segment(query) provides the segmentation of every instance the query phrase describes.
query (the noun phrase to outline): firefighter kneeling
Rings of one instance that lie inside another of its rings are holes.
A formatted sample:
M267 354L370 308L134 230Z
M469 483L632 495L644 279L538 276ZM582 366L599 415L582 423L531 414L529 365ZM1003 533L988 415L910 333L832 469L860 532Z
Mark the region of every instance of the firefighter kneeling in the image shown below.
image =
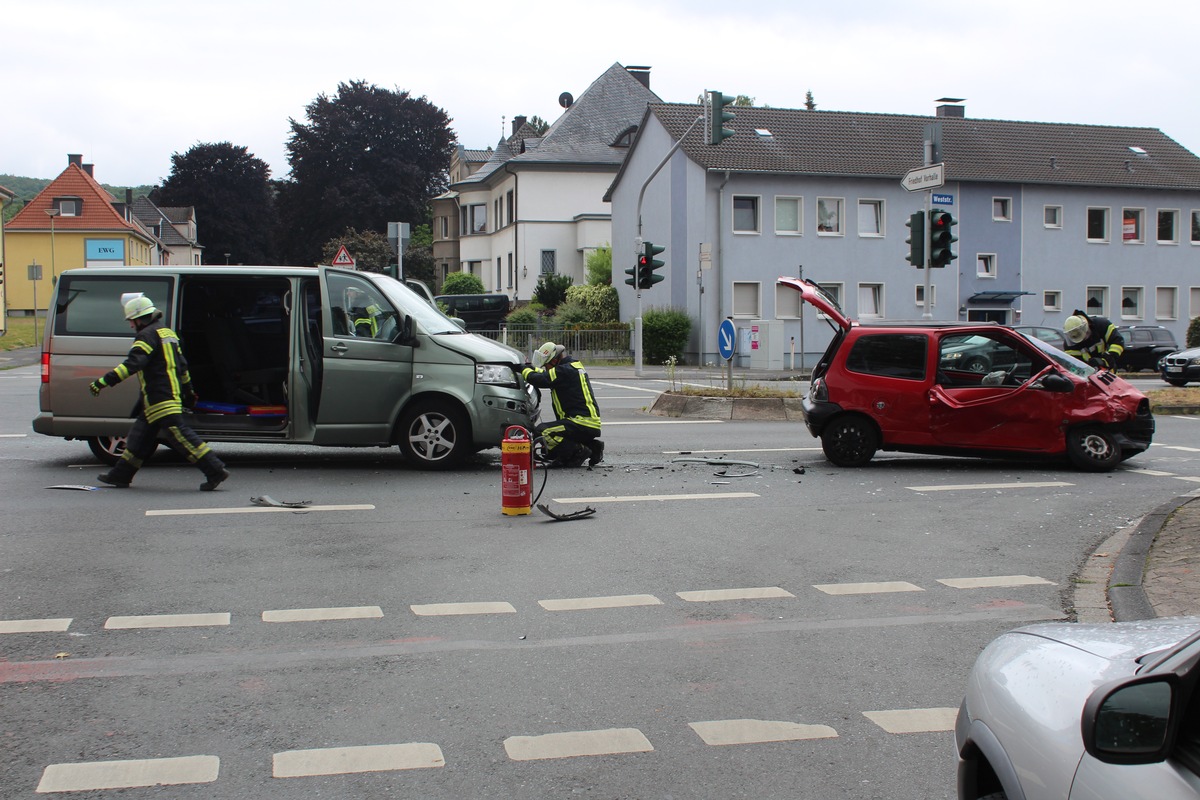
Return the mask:
M535 454L552 467L580 467L587 461L589 466L595 466L603 460L604 444L599 438L601 430L600 411L583 363L567 357L564 346L547 341L533 355L533 363L522 370L522 377L534 387L550 389L556 420L538 425L534 432L542 441L542 446L535 445Z

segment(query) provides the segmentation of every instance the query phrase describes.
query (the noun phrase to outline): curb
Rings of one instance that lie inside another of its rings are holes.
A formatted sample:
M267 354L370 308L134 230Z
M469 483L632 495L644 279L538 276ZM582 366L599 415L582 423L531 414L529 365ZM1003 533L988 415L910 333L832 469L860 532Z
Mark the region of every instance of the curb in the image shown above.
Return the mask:
M725 420L781 421L803 421L801 398L736 398L695 395L669 394L659 393L647 412L652 415L676 418L684 417L691 418Z
M1154 619L1157 615L1144 591L1143 580L1147 556L1157 536L1177 510L1198 498L1194 496L1179 496L1159 506L1142 519L1116 558L1107 583L1107 593L1114 621L1132 621Z

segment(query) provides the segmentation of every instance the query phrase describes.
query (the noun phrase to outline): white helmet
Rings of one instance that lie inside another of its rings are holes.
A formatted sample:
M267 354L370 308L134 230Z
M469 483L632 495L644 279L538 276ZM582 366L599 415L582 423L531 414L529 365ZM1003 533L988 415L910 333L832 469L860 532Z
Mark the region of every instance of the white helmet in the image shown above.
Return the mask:
M545 343L534 352L532 358L532 363L534 367L539 369L565 352L565 347L549 341Z
M1065 337L1069 343L1078 345L1087 338L1090 329L1090 325L1088 320L1084 315L1077 314L1068 317L1064 324L1063 330Z
M133 320L147 315L156 313L157 311L151 300L143 295L137 295L125 302L123 307L126 320Z

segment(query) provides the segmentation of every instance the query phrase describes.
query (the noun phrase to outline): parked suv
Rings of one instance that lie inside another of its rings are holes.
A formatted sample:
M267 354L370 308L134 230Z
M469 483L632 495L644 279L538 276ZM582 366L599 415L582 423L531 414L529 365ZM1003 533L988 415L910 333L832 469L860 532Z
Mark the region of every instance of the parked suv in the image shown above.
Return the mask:
M1163 326L1151 325L1136 325L1132 326L1119 326L1118 330L1124 339L1124 353L1120 362L1121 368L1130 371L1150 371L1157 370L1160 359L1178 350L1178 346L1172 332Z
M923 322L865 325L849 320L831 297L811 281L781 277L777 284L793 288L836 326L834 337L812 373L809 392L801 404L809 432L820 439L827 458L839 467L865 466L878 450L959 455L1067 458L1078 469L1103 472L1149 447L1155 427L1146 396L1111 371L1099 371L1046 344L999 325ZM974 357L986 353L987 372L975 371Z

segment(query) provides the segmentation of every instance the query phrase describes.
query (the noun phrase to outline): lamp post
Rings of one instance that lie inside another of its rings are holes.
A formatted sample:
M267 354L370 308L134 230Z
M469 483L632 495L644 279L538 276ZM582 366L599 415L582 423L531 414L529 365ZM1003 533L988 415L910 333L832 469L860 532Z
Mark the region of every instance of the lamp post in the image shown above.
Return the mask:
M55 218L60 215L62 209L56 208L46 208L45 213L50 217L51 233L51 282L52 290L56 283L55 235ZM36 331L36 317L37 313L36 290L36 284L35 282L34 293L34 301L35 333Z

